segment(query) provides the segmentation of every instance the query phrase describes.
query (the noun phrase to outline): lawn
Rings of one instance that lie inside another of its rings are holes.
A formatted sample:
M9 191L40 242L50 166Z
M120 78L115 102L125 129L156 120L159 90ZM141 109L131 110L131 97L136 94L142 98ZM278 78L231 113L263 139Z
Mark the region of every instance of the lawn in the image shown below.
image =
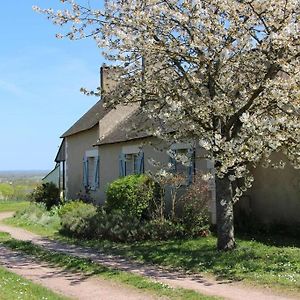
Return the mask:
M29 202L27 201L12 201L8 200L6 201L0 201L0 212L16 211L24 208L29 205Z
M300 293L300 248L293 246L276 246L254 240L238 239L238 247L234 250L230 252L223 252L217 251L215 247L216 241L216 237L209 237L191 240L179 240L159 242L147 242L128 244L113 243L108 241L74 241L80 244L92 247L109 253L113 253L139 261L158 265L168 267L172 269L181 269L198 273L203 273L212 274L222 279L243 280L250 283L255 283L292 291Z
M283 236L271 237L262 236L244 237L237 238L238 247L234 251L228 252L221 252L216 250L216 238L212 236L204 238L185 240L174 240L159 242L151 241L126 244L100 240L86 241L74 239L68 239L57 234L57 229L48 229L48 234L54 238L63 240L69 243L84 245L109 253L113 253L128 258L143 262L167 267L171 269L181 269L197 273L204 273L225 279L242 280L249 283L254 283L260 285L264 285L274 288L300 293L300 240L290 239ZM16 217L8 221L9 224L13 224L41 234L40 226L34 224L21 222Z
M54 300L62 300L67 298L60 296L41 286L33 283L32 282L21 277L4 269L4 268L0 267L0 300L8 300L6 299L15 300L39 300L43 299Z

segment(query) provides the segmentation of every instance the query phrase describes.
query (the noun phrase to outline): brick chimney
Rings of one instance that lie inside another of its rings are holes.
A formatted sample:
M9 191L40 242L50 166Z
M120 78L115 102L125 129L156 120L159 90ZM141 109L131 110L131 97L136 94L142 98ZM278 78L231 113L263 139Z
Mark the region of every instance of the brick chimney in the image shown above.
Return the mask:
M129 118L138 110L139 106L138 104L130 104L126 105L118 104L115 108L108 112L99 122L99 140L103 139L106 136L117 126L128 118ZM100 69L100 82L103 94L103 95L108 94L113 91L118 84L118 79L121 73L120 67L109 66L103 65Z
M100 85L103 93L106 94L110 93L116 87L118 83L118 81L121 71L120 67L112 66L107 66L104 64L103 64L100 69Z

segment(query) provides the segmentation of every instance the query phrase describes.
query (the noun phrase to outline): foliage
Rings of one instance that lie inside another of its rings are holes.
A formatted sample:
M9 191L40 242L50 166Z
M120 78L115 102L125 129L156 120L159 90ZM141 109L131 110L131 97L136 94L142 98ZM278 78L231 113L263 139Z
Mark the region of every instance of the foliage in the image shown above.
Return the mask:
M187 189L186 193L179 199L180 213L182 222L184 226L186 232L188 232L190 237L204 236L208 235L209 231L209 217L208 206L211 199L211 190L209 190L208 182L202 179L202 174L197 174L194 178L193 182Z
M55 12L51 9L34 9L43 13L57 25L73 24L65 34L57 34L61 38L66 37L72 40L88 38L94 38L98 47L102 48L105 58L119 68L118 86L109 95L104 92L106 105L116 106L120 104L139 103L147 117L158 122L151 122L151 128L146 128L150 133L171 143L188 140L195 145L200 145L207 150L206 157L213 160L217 178L217 209L221 210L218 216L227 216L218 220L219 245L222 250L234 247L232 202L236 201L251 186L254 178L250 171L263 161L263 165L284 168L285 162L271 163L271 152L282 151L296 168L300 167L299 147L300 143L300 104L299 100L300 70L299 40L300 36L300 0L240 1L213 0L209 1L133 1L111 0L105 1L104 9L81 5L78 1L63 1L67 9ZM99 96L100 87L96 92L89 92L83 89L85 93Z
M95 204L95 200L94 199L91 195L91 190L88 188L86 188L84 192L80 191L77 195L77 199L85 203L94 204Z
M88 238L94 236L94 228L91 224L92 220L95 216L97 212L97 208L94 205L85 203L79 200L75 200L77 201L72 201L68 202L61 207L59 211L59 215L61 219L61 232L68 235L75 237Z
M147 210L149 207L149 203L153 197L154 191L154 183L148 176L144 175L130 175L118 179L115 181L109 184L106 194L107 194L107 199L105 205L105 209L113 214L112 210L120 210L124 211L124 215L132 216L139 219L147 214Z
M145 223L140 227L139 232L139 240L165 240L177 238L182 238L187 234L184 229L183 225L170 220L164 219L155 219L153 220L148 221L150 222Z
M0 183L0 200L12 201L19 201L23 200L23 201L27 199L29 193L33 190L34 186L33 184L31 185L19 183L15 183L11 182L9 183Z
M108 212L103 209L98 209L98 213L92 222L95 234L94 238L98 238L107 239L114 241L125 242L135 241L139 237L138 230L141 225L140 220L132 215L128 215L122 210L115 210Z
M53 207L51 211L48 211L43 203L32 203L25 207L18 210L17 211L12 219L5 221L6 223L26 228L26 229L33 230L39 234L47 235L51 235L55 232L60 228L60 218L57 213L57 212Z
M0 267L0 299L4 299L17 300L21 299L24 300L38 300L42 299L55 300L66 300L68 299L55 293L37 284L32 283L32 282L21 277L13 273L8 271L4 268Z
M0 186L0 191L2 196L5 200L12 197L14 192L14 190L12 186L13 185L11 185L7 183L1 183Z
M61 203L60 196L59 188L53 183L43 183L40 185L38 185L30 195L29 197L31 201L38 203L44 203L47 209L50 210L53 206L57 206Z

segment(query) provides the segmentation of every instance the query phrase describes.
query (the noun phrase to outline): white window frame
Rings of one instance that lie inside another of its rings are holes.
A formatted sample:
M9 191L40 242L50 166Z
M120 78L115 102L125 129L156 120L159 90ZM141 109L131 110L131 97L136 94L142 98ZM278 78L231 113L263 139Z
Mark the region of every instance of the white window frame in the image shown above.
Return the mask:
M124 162L122 168L124 168L123 172L123 176L133 175L136 174L140 174L139 170L136 169L137 165L136 164L138 158L141 152L142 153L143 153L142 148L140 145L130 145L128 146L123 146L122 149L121 155L123 156ZM127 166L128 162L127 157L131 157L130 162L132 164L131 167L132 172L130 173L127 172ZM144 159L140 162L144 164ZM142 170L144 170L144 166L141 166Z
M87 164L87 175L86 173L87 179L87 184L89 185L86 187L93 191L96 191L99 187L97 181L96 183L96 178L98 175L98 182L99 180L99 176L100 170L96 168L99 168L99 151L97 150L88 150L86 151L85 152L85 157ZM93 174L90 174L90 170L89 166L90 162L93 158L94 162L93 169ZM93 180L90 179L93 178Z

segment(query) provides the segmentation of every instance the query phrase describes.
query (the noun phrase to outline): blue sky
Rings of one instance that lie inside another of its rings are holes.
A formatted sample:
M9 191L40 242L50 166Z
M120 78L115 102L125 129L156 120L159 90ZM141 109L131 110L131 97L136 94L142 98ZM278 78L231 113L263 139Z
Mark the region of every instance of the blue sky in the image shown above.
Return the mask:
M86 111L96 102L96 98L82 95L79 91L81 86L92 89L98 86L99 80L99 69L103 61L99 50L92 40L79 41L59 40L55 38L55 33L59 32L59 28L55 26L43 16L32 11L32 5L37 5L44 8L57 8L60 0L23 0L21 1L4 1L1 6L0 15L1 24L0 29L1 42L0 51L0 127L1 131L0 154L0 170L42 170L51 169L54 165L53 161L60 143L59 136L66 130Z

